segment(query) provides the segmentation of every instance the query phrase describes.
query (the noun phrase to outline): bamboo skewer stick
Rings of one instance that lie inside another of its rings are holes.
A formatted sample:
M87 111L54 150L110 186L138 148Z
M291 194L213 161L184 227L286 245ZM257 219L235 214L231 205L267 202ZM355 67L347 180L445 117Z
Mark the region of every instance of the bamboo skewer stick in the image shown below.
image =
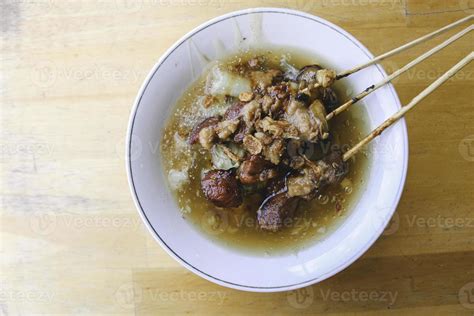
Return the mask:
M349 107L371 93L392 80L416 65L434 54L444 48L448 46L466 34L474 29L473 25L469 26L460 32L454 35L442 43L436 46L430 50L418 57L413 60L401 68L395 71L391 74L378 83L367 88L356 96L346 102L337 108L326 116L326 120L330 120L335 116L346 110Z
M358 152L361 148L367 144L372 140L377 137L386 129L392 125L405 115L409 111L412 109L422 100L450 78L456 74L457 72L474 59L474 52L472 52L464 58L454 66L441 76L415 97L405 106L386 120L368 135L357 144L349 150L343 155L343 160L346 161Z
M342 72L336 76L336 80L346 77L360 70L394 55L403 51L426 41L444 33L449 30L457 26L474 18L474 15L470 15L468 16L448 25L445 26L437 30L412 41L392 50L380 55L365 63L359 65L351 69Z

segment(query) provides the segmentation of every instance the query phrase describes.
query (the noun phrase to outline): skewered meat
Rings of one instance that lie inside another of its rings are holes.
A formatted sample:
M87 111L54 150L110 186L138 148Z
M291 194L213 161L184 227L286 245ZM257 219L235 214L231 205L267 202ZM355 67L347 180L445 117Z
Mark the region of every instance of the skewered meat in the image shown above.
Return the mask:
M226 207L224 208L238 207L243 201L241 189L232 170L221 170L217 169L206 172L201 180L202 190L206 198L218 207Z
M300 92L296 95L295 100L300 102L307 106L309 105L311 98L311 96L309 94Z
M311 199L325 187L339 182L347 173L347 163L343 161L341 152L335 151L323 159L315 162L305 159L306 161L305 167L295 175L288 177L286 185L287 187L288 195L292 197L297 196L307 199Z
M274 78L281 75L281 71L280 71L276 69L271 69L265 72L261 71L253 71L250 73L250 77L254 86L255 86L261 90L263 90L269 86L273 83Z
M339 105L339 101L337 96L333 89L329 88L322 88L321 91L321 100L323 103L327 112L331 112L336 109Z
M257 212L258 223L262 229L275 231L282 227L285 219L293 214L299 201L312 199L326 186L338 182L347 171L347 166L342 160L340 153L334 153L319 161L312 161L301 155L293 155L285 152L290 141L295 141L301 144L309 142L313 143L326 140L329 135L329 127L326 119L327 111L332 111L338 101L334 91L329 87L335 79L335 72L316 65L310 65L302 68L299 72L293 67L286 67L284 82L281 70L268 68L264 65L264 61L257 58L249 61L246 67L239 65L234 67L237 73L216 67L211 72L207 81L206 90L210 98L218 99L219 94L235 100L227 109L222 117L210 117L196 126L190 134L189 141L192 145L199 141L202 147L210 150L214 169L205 173L201 180L202 191L207 199L217 206L226 208L237 207L243 202L243 188L265 184L266 189L259 192L266 192L267 196ZM238 155L231 151L232 146L240 148L243 153Z
M223 119L226 120L232 120L237 118L240 116L242 109L245 104L246 103L242 102L238 101L239 102L234 102L226 111L223 116Z
M333 70L326 69L322 69L318 71L317 70L316 77L317 83L321 85L322 87L326 88L333 84L336 78L337 73Z
M305 81L308 83L316 83L325 88L330 86L334 82L336 77L336 73L334 70L324 69L318 65L309 65L302 68L299 73L297 77L297 81Z
M297 128L289 123L288 121L282 120L275 120L268 116L261 120L257 124L257 129L269 134L274 137L289 138L297 138L299 133Z
M260 156L256 155L252 155L248 160L243 161L239 168L238 175L240 182L245 185L249 184L253 184L257 182L263 182L276 177L278 173L275 167L269 162Z
M314 119L311 114L307 107L301 102L295 100L291 100L289 104L287 110L285 114L285 119L291 124L296 127L299 133L300 139L315 142L319 139L320 132L319 129L319 122Z
M289 91L288 84L286 83L280 83L280 84L272 86L267 88L267 92L270 97L274 98L283 99L288 96Z
M322 181L324 181L326 185L330 185L335 184L341 181L343 177L347 174L348 170L348 163L343 160L343 156L341 151L333 151L327 156L323 159L317 162L323 170L322 177Z
M329 134L329 127L327 122L326 117L327 114L323 104L322 104L320 100L316 100L310 105L309 110L312 115L312 119L316 122L316 125L319 131L319 138L324 140L328 138Z
M284 219L292 215L296 209L298 204L298 198L293 197L289 197L286 192L281 192L276 194L272 195L265 199L257 212L257 218L259 226L262 229L270 231L276 231L280 229L283 225Z
M299 171L297 176L292 176L287 179L287 183L288 195L291 197L306 197L310 198L312 193L318 188L319 184L320 173L316 173L316 170L310 167L305 167ZM317 171L320 172L319 168Z
M322 67L318 65L314 64L312 65L308 65L301 68L296 78L297 81L303 81L303 80L308 83L316 80L317 72L322 69Z
M306 159L307 166L296 175L289 176L286 181L285 187L275 194L269 196L261 205L257 214L258 222L261 228L265 230L275 231L281 228L286 217L291 216L291 213L295 210L297 203L300 199L312 199L326 186L337 183L342 180L343 176L347 174L347 163L343 162L341 152L333 152L322 160L315 162Z

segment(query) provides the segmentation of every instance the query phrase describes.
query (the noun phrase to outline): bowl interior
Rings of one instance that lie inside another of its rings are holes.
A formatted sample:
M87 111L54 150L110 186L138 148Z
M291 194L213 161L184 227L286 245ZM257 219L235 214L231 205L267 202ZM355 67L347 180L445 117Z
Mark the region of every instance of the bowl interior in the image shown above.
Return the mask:
M140 213L152 234L169 253L185 266L194 272L218 284L249 291L274 291L294 289L322 280L338 272L362 255L381 233L394 212L403 188L407 166L407 137L404 122L400 121L388 130L372 144L373 156L367 188L347 219L327 238L297 253L289 253L272 258L237 251L212 242L182 218L171 193L167 188L159 150L162 129L174 105L181 94L202 72L208 60L214 60L244 47L259 47L263 44L290 46L300 48L319 56L325 61L325 65L339 71L371 59L372 55L353 37L338 27L322 19L296 11L280 9L254 9L231 13L210 21L189 33L169 50L156 65L143 85L132 113L129 129L129 140L127 151L127 165L132 193ZM375 127L401 106L392 85L387 85L366 98L364 103L354 106L366 106L370 127ZM345 79L356 94L386 76L381 67L372 66Z

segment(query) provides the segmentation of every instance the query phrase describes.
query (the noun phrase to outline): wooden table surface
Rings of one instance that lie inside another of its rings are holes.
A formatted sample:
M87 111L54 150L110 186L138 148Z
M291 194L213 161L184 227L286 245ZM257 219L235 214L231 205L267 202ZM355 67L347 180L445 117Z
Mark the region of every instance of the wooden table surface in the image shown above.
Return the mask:
M471 64L427 99L407 119L410 147L409 169L404 193L391 225L367 253L343 272L319 284L298 291L268 294L247 293L220 287L188 272L164 252L145 229L132 202L124 167L124 140L129 114L137 91L149 70L165 50L182 35L208 19L238 9L259 6L289 7L309 12L339 25L353 34L376 55L474 12L472 1L350 0L294 1L157 0L113 1L3 0L0 5L1 179L0 268L0 315L63 314L102 315L106 314L147 315L194 313L201 314L317 314L321 313L408 314L474 314L474 68ZM430 82L473 49L473 36L469 35L396 80L395 85L403 104L407 102ZM448 37L448 34L382 63L392 71Z

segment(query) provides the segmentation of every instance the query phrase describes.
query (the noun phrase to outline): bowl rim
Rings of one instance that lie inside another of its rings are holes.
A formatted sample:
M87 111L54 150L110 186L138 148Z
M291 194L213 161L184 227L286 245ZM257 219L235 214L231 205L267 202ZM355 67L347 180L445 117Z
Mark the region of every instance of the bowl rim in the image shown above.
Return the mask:
M365 245L353 256L326 274L293 284L278 286L260 287L234 283L218 278L195 267L186 261L173 251L160 236L148 219L139 201L133 180L131 152L133 127L138 108L143 95L147 87L157 70L176 49L195 34L212 25L237 16L260 13L272 13L287 14L311 20L317 23L324 24L345 37L361 49L364 54L370 59L374 58L373 54L351 34L340 27L320 17L302 11L284 8L270 7L258 7L234 11L213 18L199 25L184 35L162 54L145 79L139 90L130 113L125 144L125 165L129 186L135 206L141 218L148 230L161 247L174 259L190 271L207 280L222 286L239 290L254 292L274 292L294 290L320 282L342 271L362 256L375 242L383 232L398 207L406 180L408 165L409 144L405 119L403 118L399 121L403 142L403 166L402 175L395 201L379 229ZM397 109L401 108L401 102L391 82L387 84L396 104ZM384 78L388 76L380 64L374 65Z

